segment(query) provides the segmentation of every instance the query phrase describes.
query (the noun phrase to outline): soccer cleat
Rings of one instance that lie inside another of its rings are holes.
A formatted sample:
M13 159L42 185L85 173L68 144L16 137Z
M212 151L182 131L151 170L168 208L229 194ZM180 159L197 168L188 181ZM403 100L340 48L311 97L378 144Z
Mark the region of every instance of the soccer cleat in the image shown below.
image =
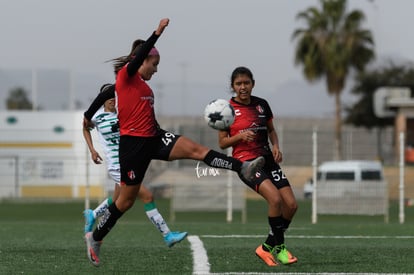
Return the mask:
M261 259L269 266L278 266L278 264L275 259L272 253L274 249L273 249L270 251L265 251L262 246L267 244L262 244L257 247L255 252L257 256Z
M281 250L277 253L277 257L278 261L285 265L292 264L297 262L297 258L294 256L287 250L285 245L283 244L282 244L276 248Z
M188 232L169 232L164 238L164 240L167 246L170 247L174 246L175 244L180 242L187 237Z
M84 229L85 233L90 232L92 231L95 221L95 216L94 218L93 210L89 209L87 209L83 212L85 220L85 225Z
M265 161L264 157L261 156L251 161L247 161L243 162L240 173L242 176L243 177L248 180L252 180L254 177L256 172L262 168L264 166L265 162Z
M93 265L95 266L99 266L100 264L99 255L100 251L100 247L102 243L102 241L96 241L93 239L92 232L87 232L85 235L85 242L87 246L87 254L88 258Z

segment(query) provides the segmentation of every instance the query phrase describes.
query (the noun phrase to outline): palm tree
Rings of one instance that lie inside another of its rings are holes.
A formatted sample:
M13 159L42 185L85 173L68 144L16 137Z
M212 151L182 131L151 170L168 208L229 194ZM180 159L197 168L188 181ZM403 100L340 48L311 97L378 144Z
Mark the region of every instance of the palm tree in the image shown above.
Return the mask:
M356 9L346 14L346 0L320 0L321 10L315 7L310 7L306 10L297 14L297 19L306 21L306 28L300 28L294 31L292 38L298 40L295 52L295 65L303 65L303 72L307 80L311 82L321 78L325 76L328 93L335 96L336 117L335 126L335 142L334 159L341 159L342 154L341 137L341 130L342 126L341 113L342 113L340 95L345 86L346 79L351 69L355 69L359 71L363 71L365 66L375 57L373 48L374 44L371 32L369 30L361 29L361 24L364 19L364 14L360 11Z

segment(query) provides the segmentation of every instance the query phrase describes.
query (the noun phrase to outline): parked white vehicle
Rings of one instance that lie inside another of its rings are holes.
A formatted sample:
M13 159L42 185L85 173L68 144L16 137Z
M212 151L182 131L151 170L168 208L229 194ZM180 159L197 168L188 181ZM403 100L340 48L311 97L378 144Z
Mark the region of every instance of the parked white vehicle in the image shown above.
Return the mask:
M317 178L318 182L323 181L329 182L330 181L350 181L354 182L367 181L381 181L384 179L383 172L383 168L382 164L378 161L354 160L348 160L344 161L330 161L322 163L318 168L317 174ZM304 184L304 197L309 199L312 195L313 191L313 183L311 178Z

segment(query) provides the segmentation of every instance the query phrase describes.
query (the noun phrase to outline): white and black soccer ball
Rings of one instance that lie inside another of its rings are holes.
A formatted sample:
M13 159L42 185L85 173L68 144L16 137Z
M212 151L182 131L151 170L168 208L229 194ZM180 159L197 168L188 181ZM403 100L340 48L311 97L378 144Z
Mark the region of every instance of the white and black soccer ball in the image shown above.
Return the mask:
M217 130L227 130L231 125L234 121L235 116L235 112L233 108L230 104L228 100L222 99L215 99L208 104L205 108L204 115L205 120L210 127Z

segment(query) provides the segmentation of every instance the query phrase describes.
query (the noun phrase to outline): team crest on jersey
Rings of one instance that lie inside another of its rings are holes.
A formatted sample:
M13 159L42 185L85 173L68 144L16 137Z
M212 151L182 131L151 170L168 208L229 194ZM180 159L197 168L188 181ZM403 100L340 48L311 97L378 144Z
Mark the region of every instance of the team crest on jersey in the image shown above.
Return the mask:
M262 114L264 113L264 110L262 106L261 105L257 105L256 108L259 113Z
M129 178L129 179L134 180L135 178L135 174L133 170L132 170L127 173Z

